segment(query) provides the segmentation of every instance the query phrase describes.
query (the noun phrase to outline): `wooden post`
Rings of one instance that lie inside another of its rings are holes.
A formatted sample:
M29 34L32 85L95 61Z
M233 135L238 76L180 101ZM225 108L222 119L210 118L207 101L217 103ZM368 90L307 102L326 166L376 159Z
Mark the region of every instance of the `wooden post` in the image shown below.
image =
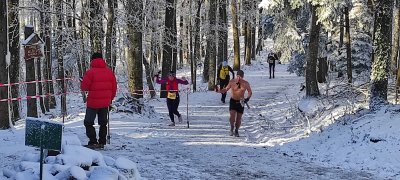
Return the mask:
M26 82L34 81L35 79L35 69L34 58L29 58L31 59L25 59L26 61ZM32 99L27 99L27 116L30 117L38 117L37 106L37 102L36 98L30 98ZM27 96L35 96L36 94L36 83L28 83L27 86L26 93L27 91ZM25 39L27 39L30 35L34 33L34 31L33 26L25 26L25 32L24 30Z

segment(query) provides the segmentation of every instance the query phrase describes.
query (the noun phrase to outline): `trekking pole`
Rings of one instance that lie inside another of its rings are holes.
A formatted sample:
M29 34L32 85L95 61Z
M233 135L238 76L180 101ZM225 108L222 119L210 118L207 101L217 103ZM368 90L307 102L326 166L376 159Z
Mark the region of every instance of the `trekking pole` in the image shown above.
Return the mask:
M190 89L188 87L187 95L187 128L189 128L189 120L188 109L188 105L189 101L188 100L189 100L188 96L189 92Z
M110 127L109 118L110 106L108 107L107 118L107 125L108 123L107 127L108 125L107 129L108 127L107 132L107 144L110 144L110 138L111 140L110 131Z

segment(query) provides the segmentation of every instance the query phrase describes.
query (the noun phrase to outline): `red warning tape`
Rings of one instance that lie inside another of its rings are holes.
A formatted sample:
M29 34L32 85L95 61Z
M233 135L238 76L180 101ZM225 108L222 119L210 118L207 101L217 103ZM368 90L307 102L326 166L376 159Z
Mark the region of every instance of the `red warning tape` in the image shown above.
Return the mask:
M53 80L52 79L48 80L38 80L26 82L20 82L14 83L4 84L0 83L0 87L9 86L19 85L26 84L30 84L44 82L53 82L65 80L74 80L71 78L61 78L63 79L58 78Z

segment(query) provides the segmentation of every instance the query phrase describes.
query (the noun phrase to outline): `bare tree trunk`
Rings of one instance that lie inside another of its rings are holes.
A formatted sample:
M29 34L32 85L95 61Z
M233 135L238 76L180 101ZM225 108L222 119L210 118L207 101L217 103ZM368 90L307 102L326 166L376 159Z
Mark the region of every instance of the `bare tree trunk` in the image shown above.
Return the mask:
M195 20L194 24L195 25L191 27L192 32L194 28L194 49L192 49L193 54L192 59L191 65L192 69L191 68L192 74L191 72L192 76L193 91L196 91L196 87L197 87L196 83L197 79L197 63L200 62L201 58L201 48L200 29L200 18L201 6L204 0L197 0L197 7Z
M247 20L246 27L247 25L247 30L245 34L245 40L246 38L245 43L246 43L245 46L246 51L245 52L245 63L246 65L250 65L251 63L251 56L252 50L251 46L252 42L251 37L251 24L249 20Z
M8 12L9 18L9 35L10 45L9 45L11 56L11 60L10 58L11 63L9 69L10 67L10 82L12 83L16 83L19 81L20 73L19 75L20 61L20 57L19 28L20 25L19 20L19 15L18 10L19 4L19 0L9 0L9 14ZM20 119L20 115L19 108L20 102L18 101L12 101L11 107L11 113L12 119L14 122L19 119ZM19 97L19 85L15 85L11 87L11 94L13 98Z
M232 0L231 2L232 20L233 37L234 41L234 60L233 69L235 70L239 70L240 68L240 51L239 36L238 25L237 6L236 7L237 2L236 0Z
M218 7L219 9L219 19L218 17L219 22L218 23L220 28L218 30L218 52L217 57L218 55L218 60L217 64L219 64L223 62L221 61L228 60L227 53L227 19L226 4L226 0L220 0L218 1L219 3Z
M0 26L0 83L5 84L9 83L8 82L7 67L6 61L7 47L7 20L8 16L7 11L7 7L6 3L0 3L0 24L2 24L2 26ZM4 102L0 102L0 129L6 129L10 128L9 119L8 101L2 101ZM8 97L7 87L2 86L4 87L0 87L0 99L7 99Z
M260 54L258 53L261 52L263 47L262 48L263 33L262 18L262 16L263 8L260 8L259 11L258 16L259 14L258 33L258 40L256 50L256 54Z
M143 63L145 67L146 79L148 87L149 87L150 93L151 98L154 98L156 95L156 91L155 93L154 88L152 78L153 77L151 71L152 71L149 64L144 55L143 56Z
M391 66L391 73L392 71L395 76L398 69L398 62L399 36L400 25L399 24L400 16L399 9L400 4L399 0L395 0L395 4L393 14L394 12L393 18L394 16L393 23L393 31L392 42L393 46L392 47Z
M257 5L256 1L253 0L252 3L252 7L251 12L252 16L251 31L251 59L254 60L255 60L256 54L256 22L256 14L255 14L257 9Z
M376 45L374 58L371 75L370 103L369 106L371 110L375 110L379 109L382 105L387 103L388 76L389 70L390 61L389 60L391 56L391 50L390 46L392 31L392 16L393 0L378 0L380 1L375 1L377 10L375 18L376 31L374 32L375 36L374 43Z
M352 64L351 49L351 45L350 28L349 12L349 8L347 6L345 9L345 24L346 28L345 37L346 48L347 58L347 75L348 83L352 83Z
M114 72L115 70L115 65L114 61L116 61L117 60L113 59L113 54L115 54L115 47L112 46L115 46L116 40L115 33L116 31L114 23L116 18L115 17L115 8L117 8L117 0L107 0L108 2L107 21L106 41L106 48L105 57L108 65Z
M318 56L319 42L320 25L316 23L318 18L316 12L316 6L311 5L312 11L310 34L309 52L306 64L306 95L309 96L318 96L320 95L318 87L316 72L316 68Z
M181 68L183 65L184 54L185 50L184 52L183 38L185 33L184 26L185 28L184 23L183 17L181 14L180 19L179 27L180 29L180 37L178 45L179 49L179 63L178 68Z
M83 57L85 53L84 49L84 38L79 39L80 35L79 37L78 33L80 30L82 35L83 31L83 28L85 28L81 26L80 28L82 28L79 30L77 29L76 24L77 23L75 18L72 20L74 21L72 25L73 25L73 28L72 28L74 31L73 35L76 42L77 42L77 46L80 46L80 50L77 53L77 61L76 59L78 69L78 73L79 77L83 77L86 69L85 64L85 60ZM86 94L85 92L81 92L81 95L84 103L86 103ZM73 13L76 14L76 9L75 2L73 2ZM81 18L84 19L79 23L83 23L81 22L84 21L85 17L84 17L83 12L81 15L83 15ZM82 12L84 9L85 8L82 8ZM79 41L82 41L80 44ZM72 0L74 1L76 0Z
M128 27L127 32L128 39L131 44L128 49L127 57L129 74L129 90L133 97L138 98L143 98L143 57L142 42L143 6L143 0L133 0L129 1L127 7L128 17Z
M104 0L89 0L90 4L90 31L91 49L92 53L99 52L97 53L102 53L103 46L102 43L104 38L103 25L103 10Z
M207 37L211 38L209 39L208 40L207 45L209 44L208 49L207 47L207 52L210 52L209 67L208 72L209 76L208 83L208 89L210 90L214 90L216 82L216 38L215 33L216 35L215 29L216 21L217 3L215 0L211 0L210 2L209 18L210 26L210 32Z
M172 63L171 67L172 71L176 72L177 66L177 58L178 54L177 43L177 31L176 14L176 7L177 1L175 1L173 5L174 5L173 18L173 26L172 30L173 35L172 42L172 53L173 51L172 60L173 60Z
M171 67L173 59L173 50L172 46L176 46L176 43L173 43L174 36L177 34L173 34L174 30L173 29L174 23L175 21L173 20L176 9L174 8L175 0L166 0L165 24L165 33L163 41L162 70L162 75L163 77L167 76L167 75L171 69ZM166 93L167 92L163 91L160 94L161 99L166 97ZM165 84L161 85L161 90L165 90Z
M344 21L344 14L342 14L338 17L340 18L339 21L339 25L340 27L339 32L340 30L339 39L339 53L343 45L344 39L344 26L345 28Z
M64 81L65 75L64 65L63 52L63 46L62 48L63 42L63 33L62 35L63 29L63 25L64 17L62 13L64 8L63 9L63 4L61 0L56 0L55 5L57 12L58 12L56 16L57 16L57 38L55 46L57 61L58 78L61 79L58 84L61 94L62 92L61 99L61 113L62 115L66 115L66 99L65 92L66 94L65 79Z

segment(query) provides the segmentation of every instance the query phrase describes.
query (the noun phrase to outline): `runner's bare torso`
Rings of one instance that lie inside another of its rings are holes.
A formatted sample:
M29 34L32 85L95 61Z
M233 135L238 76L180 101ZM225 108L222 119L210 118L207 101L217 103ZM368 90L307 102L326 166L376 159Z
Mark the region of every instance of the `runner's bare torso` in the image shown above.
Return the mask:
M220 90L223 92L229 91L230 88L231 90L231 98L238 101L244 98L244 95L247 90L248 92L248 97L251 97L252 93L249 83L245 80L244 79L240 79L239 81L236 79L231 79L227 87Z

